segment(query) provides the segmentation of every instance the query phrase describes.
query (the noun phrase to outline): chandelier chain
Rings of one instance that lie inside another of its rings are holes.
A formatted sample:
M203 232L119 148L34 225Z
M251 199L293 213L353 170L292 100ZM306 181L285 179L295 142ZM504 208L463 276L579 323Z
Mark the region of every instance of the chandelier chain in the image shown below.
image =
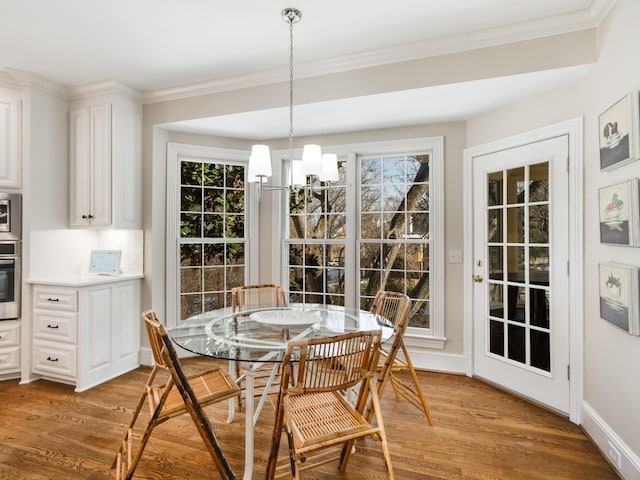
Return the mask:
M289 16L289 38L290 42L289 69L289 153L290 161L293 161L292 150L294 132L293 127L293 26L294 20Z

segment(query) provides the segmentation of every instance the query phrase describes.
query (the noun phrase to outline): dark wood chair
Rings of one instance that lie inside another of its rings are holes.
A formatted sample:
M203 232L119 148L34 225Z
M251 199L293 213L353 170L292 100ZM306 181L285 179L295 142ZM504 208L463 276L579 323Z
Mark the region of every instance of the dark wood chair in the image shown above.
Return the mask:
M145 322L155 362L113 463L112 468L116 468L116 479L131 479L155 427L177 416L189 413L222 478L234 480L235 476L224 455L210 423L202 408L207 405L239 396L240 390L231 377L219 367L190 376L185 375L176 352L165 328L160 322L154 311L146 311L142 316ZM145 402L149 408L149 417L144 428L136 425ZM159 372L165 372L168 378L165 383L160 384L156 378Z

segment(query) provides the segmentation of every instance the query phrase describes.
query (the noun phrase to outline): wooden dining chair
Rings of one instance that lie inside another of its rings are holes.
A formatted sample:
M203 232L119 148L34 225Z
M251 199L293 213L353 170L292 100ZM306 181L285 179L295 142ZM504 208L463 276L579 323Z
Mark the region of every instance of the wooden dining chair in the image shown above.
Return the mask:
M235 287L231 290L232 307L234 311L240 311L254 308L271 307L277 307L286 305L284 288L280 285L276 284L260 284L256 285L247 285Z
M388 478L393 479L393 471L374 377L381 335L380 330L361 332L353 332L333 337L288 341L283 363L283 374L278 399L270 453L265 478L300 478L300 472L339 459L339 471L345 471L356 439L370 436L380 442ZM288 439L289 447L289 465L278 465L278 453L283 429ZM376 420L375 425L365 419L362 415L370 397ZM342 393L360 385L355 406L345 399Z
M408 315L411 305L411 300L406 294L380 290L375 297L371 309L380 324L386 325L394 329L394 335L390 346L381 345L378 366L378 395L381 397L386 384L390 382L397 398L403 397L425 413L429 425L433 425L430 411L404 341L404 337L409 321ZM402 380L397 374L401 372L407 372L411 375L412 384ZM366 416L370 419L373 412L368 411ZM403 358L397 356L401 350Z
M167 332L154 311L145 311L142 316L145 322L155 362L111 468L116 468L116 479L131 479L147 444L155 427L170 419L183 414L189 413L222 478L227 479L235 479L234 474L225 457L210 423L202 408L210 404L239 396L240 390L230 376L220 368L215 368L202 373L186 376ZM136 425L146 401L149 408L149 417L144 428ZM156 378L159 372L165 372L166 383L160 384Z
M258 308L281 307L287 305L284 288L278 284L257 284L255 285L247 285L235 287L231 289L232 308L235 313ZM278 386L278 367L268 363L254 371L254 380L257 386L255 396L261 396L266 389L271 393L275 394L276 392L272 390ZM240 386L244 385L242 382L243 374L240 362L231 361L230 370L235 374L236 379L240 379ZM238 402L238 409L242 408L241 398Z

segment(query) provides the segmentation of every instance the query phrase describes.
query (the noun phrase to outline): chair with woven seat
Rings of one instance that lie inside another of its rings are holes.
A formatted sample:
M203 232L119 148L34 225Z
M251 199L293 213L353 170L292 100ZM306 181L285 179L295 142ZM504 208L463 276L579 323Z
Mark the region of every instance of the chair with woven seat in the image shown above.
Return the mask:
M271 448L265 478L300 478L300 472L339 459L339 471L345 470L352 451L354 440L370 436L380 442L388 478L393 479L393 471L375 383L375 373L381 334L380 330L363 332L352 332L333 337L289 341L284 355L282 378L278 399ZM286 434L289 445L289 463L278 465L278 453L283 429ZM375 425L367 421L362 414L370 398L376 421ZM344 398L343 392L360 386L355 405Z
M273 284L260 284L256 285L245 285L232 288L231 292L232 306L234 311L240 311L254 308L273 307L277 307L286 305L284 289L281 285Z
M280 285L276 284L257 284L255 285L245 285L232 288L231 292L232 308L235 313L258 308L281 307L287 305L284 288ZM266 362L263 366L253 371L254 379L260 386L257 390L255 396L261 395L259 392L267 390L271 393L277 393L272 390L278 385L277 377L279 369ZM231 372L235 374L237 380L242 386L243 375L241 366L239 362L231 361L230 368ZM241 399L238 399L238 408L242 408Z
M154 311L145 311L142 316L145 322L155 362L111 468L116 468L116 479L131 479L155 427L179 415L189 413L222 478L234 480L235 476L224 455L210 422L201 407L239 396L240 390L230 376L220 368L215 368L202 373L186 376L167 332ZM136 425L145 402L149 408L149 417L144 429ZM161 385L156 377L163 371L169 378Z
M430 411L404 341L404 337L409 321L408 313L411 306L411 300L406 294L381 290L376 294L370 311L375 314L379 323L392 327L395 331L390 347L381 346L378 368L378 395L381 397L386 383L390 382L397 398L403 397L425 413L429 425L433 425ZM408 372L411 377L412 384L402 380L397 374L401 372ZM403 358L397 356L401 350ZM371 418L370 411L366 417Z

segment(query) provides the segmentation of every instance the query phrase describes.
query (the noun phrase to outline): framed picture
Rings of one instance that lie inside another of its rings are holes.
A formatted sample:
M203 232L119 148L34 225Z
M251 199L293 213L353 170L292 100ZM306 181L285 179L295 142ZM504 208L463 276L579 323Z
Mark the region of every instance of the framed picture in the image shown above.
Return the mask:
M628 181L599 189L599 207L600 241L606 244L629 246L640 246L640 221L639 217L640 205L640 195L638 189L638 179L633 179Z
M600 314L601 318L633 335L640 335L639 300L638 294L640 270L636 267L615 263L600 263L599 268L599 282Z
M610 170L618 167L640 158L640 119L639 96L638 91L633 91L618 101L607 110L599 116L599 122L600 170Z

